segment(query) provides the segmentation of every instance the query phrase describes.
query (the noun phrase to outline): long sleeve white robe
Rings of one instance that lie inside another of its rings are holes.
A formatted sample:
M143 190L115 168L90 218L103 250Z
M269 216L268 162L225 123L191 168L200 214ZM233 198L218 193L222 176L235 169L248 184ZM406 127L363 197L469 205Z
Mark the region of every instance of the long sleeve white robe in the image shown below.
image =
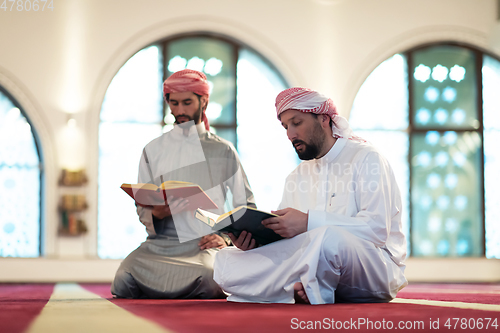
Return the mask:
M406 252L406 242L402 231L400 194L392 170L384 157L369 144L343 139L338 139L330 151L322 158L303 162L288 176L280 208L292 207L308 214L308 231L295 237L245 252L234 248L221 251L216 257L214 279L227 292L231 294L228 300L256 302L293 302L293 283L301 281L312 304L333 303L335 299L360 302L389 301L407 282L403 275Z

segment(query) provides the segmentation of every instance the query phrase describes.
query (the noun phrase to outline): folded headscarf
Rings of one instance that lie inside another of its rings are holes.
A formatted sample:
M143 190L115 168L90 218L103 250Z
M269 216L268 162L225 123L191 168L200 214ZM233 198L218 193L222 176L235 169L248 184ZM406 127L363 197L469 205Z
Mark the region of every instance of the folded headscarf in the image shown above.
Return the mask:
M337 113L336 107L331 99L315 91L306 88L294 87L285 90L278 94L275 105L278 119L280 118L280 114L285 111L290 109L317 114L327 114L333 121L332 132L334 137L339 138L344 138L361 142L365 142L365 140L353 134L353 132L349 125L348 121Z
M209 99L209 85L207 81L207 78L204 73L194 70L189 69L185 69L174 73L164 81L163 86L163 94L168 104L167 94L182 92L192 92L198 95L207 97L207 106ZM203 110L202 115L202 121L204 122L206 130L209 131L209 122L206 116L205 110Z

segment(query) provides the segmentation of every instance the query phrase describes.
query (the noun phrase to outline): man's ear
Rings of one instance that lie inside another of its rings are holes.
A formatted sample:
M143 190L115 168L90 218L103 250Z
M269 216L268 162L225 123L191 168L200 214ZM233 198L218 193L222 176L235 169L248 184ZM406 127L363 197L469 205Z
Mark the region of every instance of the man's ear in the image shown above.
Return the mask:
M324 114L321 115L321 120L322 126L331 127L329 126L330 122L330 117L328 115Z

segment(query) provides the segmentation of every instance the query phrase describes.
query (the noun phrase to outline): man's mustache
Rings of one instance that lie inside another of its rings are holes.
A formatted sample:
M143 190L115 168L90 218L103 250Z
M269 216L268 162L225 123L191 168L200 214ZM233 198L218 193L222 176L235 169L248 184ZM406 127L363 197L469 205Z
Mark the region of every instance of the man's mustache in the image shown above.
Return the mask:
M306 143L305 142L301 140L296 139L292 141L292 145L295 147L296 145L301 144L306 145Z
M183 118L190 120L194 120L188 115L177 115L179 116L175 117L177 123L178 121L178 119Z

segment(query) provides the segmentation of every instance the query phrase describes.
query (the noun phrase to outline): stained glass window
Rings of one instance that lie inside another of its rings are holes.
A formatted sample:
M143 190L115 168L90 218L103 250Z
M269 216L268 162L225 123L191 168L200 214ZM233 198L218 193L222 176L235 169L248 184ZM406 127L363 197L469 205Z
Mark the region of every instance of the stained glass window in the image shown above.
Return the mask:
M476 53L471 49L450 45L436 45L411 52L411 62L413 70L411 85L412 105L410 106L413 131L411 135L411 168L412 172L411 197L413 256L481 256L483 252L483 231L482 188L482 139L479 132L478 92L476 66Z
M416 133L411 137L412 143L411 159L412 179L411 183L412 211L412 228L413 256L480 256L482 252L483 229L482 222L482 202L480 178L478 175L481 171L481 139L476 132L466 132L460 133L449 131L443 133L435 131L429 131L425 133Z
M477 93L475 67L475 56L473 51L455 46L436 46L412 52L412 61L416 66L413 71L413 105L412 109L413 127L417 129L437 128L456 129L479 129L477 106Z
M281 199L286 171L291 171L298 163L295 153L275 116L274 99L278 92L288 87L280 74L268 62L255 52L244 46L225 39L206 36L187 36L163 41L139 51L118 72L109 87L101 109L99 179L99 228L98 253L101 258L124 258L146 238L145 227L139 222L133 202L118 187L124 182L136 182L137 178L139 158L143 147L154 138L171 129L174 120L163 100L161 89L162 81L174 72L187 68L204 72L211 86L210 102L206 110L212 132L231 142L236 146L254 193L258 208L266 210L276 209ZM274 174L260 162L263 156L272 156L277 162ZM279 159L275 156L278 151Z
M42 171L40 157L32 127L18 106L8 94L0 89L0 257L40 257L41 197L41 183Z
M413 49L400 55L395 55L377 67L367 79L356 96L351 113L351 124L358 134L363 135L375 143L382 142L378 137L393 135L396 128L406 140L400 138L397 142L407 142L407 150L394 146L395 138L389 149L382 151L389 159L395 170L405 169L397 163L405 164L407 172L398 177L399 185L411 179L409 195L403 195L411 214L409 237L412 256L440 256L449 257L472 256L485 256L489 258L500 258L500 209L497 204L500 200L500 182L495 175L500 168L500 154L494 145L500 138L500 93L500 61L471 48L450 44L441 44ZM377 112L372 111L378 104L390 106L384 111L383 125ZM404 65L397 65L399 59L403 59ZM397 119L409 119L406 124ZM403 125L399 127L391 125L396 122ZM398 153L399 159L393 158Z

